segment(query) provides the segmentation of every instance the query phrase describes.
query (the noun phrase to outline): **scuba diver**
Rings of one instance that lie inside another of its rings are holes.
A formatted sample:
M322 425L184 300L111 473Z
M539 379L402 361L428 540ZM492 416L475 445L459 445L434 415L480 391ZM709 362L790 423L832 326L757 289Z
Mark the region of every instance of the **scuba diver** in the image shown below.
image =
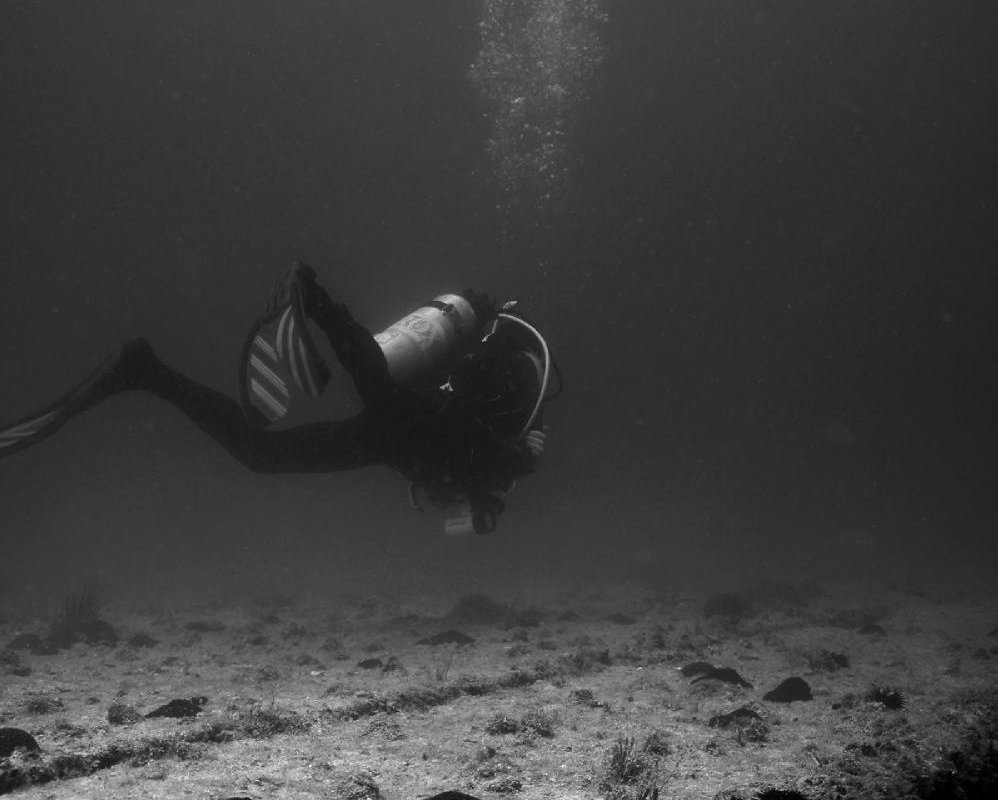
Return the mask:
M144 338L129 340L90 377L47 408L0 429L0 458L40 442L76 415L118 393L135 390L150 392L172 404L246 467L258 472L332 472L383 463L409 480L410 503L420 510L424 501L450 513L444 528L450 534L491 532L505 507L504 497L521 477L532 472L545 446L541 408L549 398L549 377L555 368L543 336L508 303L500 309L488 296L471 291L439 296L374 337L317 283L314 270L297 259L286 277L275 288L262 317L254 324L243 351L240 374L241 404L216 391L200 385L163 363ZM358 390L364 409L349 419L288 425L295 404L321 395L331 375L311 337L308 321L322 331Z

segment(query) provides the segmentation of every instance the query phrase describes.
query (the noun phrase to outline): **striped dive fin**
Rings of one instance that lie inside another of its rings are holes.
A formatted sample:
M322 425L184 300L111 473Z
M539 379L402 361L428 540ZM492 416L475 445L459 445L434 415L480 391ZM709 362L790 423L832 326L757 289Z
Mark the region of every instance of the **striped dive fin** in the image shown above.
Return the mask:
M32 414L0 428L0 458L10 455L39 442L55 432L77 414L103 397L100 388L100 382L116 364L119 354L116 353L108 358L87 378L68 392L55 402Z
M319 397L329 378L328 370L312 344L302 318L294 305L288 305L283 311L273 316L257 327L247 347L244 365L244 400L271 423L284 419L291 410L296 399L303 397Z
M278 353L259 332L255 337L250 351L247 375L250 402L271 421L276 421L284 417L289 409L290 395L286 381L281 377L282 365Z

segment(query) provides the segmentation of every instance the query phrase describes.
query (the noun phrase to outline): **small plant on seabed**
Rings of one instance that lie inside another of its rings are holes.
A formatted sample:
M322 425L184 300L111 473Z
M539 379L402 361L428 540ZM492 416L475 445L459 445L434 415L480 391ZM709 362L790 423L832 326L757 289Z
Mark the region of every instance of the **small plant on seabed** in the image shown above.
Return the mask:
M102 606L103 594L99 585L90 585L65 596L50 625L47 637L48 644L57 649L69 648L76 640L81 631L88 624L97 620Z
M485 727L486 732L493 735L501 735L517 733L520 729L520 723L515 719L503 713L497 713Z
M448 679L454 660L455 654L453 648L439 657L430 665L426 667L428 678L437 683L445 683Z
M620 736L610 749L605 759L602 774L599 781L599 788L606 793L606 797L618 800L640 796L651 796L651 790L646 788L639 796L625 787L633 787L648 780L649 775L656 769L657 762L651 758L647 752L638 749L633 738Z
M557 721L555 715L542 709L534 709L526 713L520 720L520 728L527 739L532 739L537 737L550 738L554 736L554 728Z

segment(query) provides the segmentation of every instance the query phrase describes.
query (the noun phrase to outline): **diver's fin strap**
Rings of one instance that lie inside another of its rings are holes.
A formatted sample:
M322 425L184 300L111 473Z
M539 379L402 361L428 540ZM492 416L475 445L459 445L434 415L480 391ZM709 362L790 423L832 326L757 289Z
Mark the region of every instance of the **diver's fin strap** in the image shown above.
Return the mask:
M0 428L0 459L38 443L58 430L74 416L87 408L104 396L99 383L114 366L117 355L108 358L87 378L53 403L38 411Z
M241 390L244 407L249 415L264 424L275 423L285 418L294 406L295 401L305 397L317 398L328 384L330 372L311 339L302 309L301 292L296 277L292 275L289 286L280 287L287 292L287 303L266 315L253 326L244 349L241 372Z

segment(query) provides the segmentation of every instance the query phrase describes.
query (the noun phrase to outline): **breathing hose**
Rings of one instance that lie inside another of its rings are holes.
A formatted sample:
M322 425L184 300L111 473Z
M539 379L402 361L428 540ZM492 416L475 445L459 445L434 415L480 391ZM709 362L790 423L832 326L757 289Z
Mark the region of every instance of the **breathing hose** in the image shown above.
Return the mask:
M550 376L551 362L548 346L543 336L535 327L518 316L504 312L497 314L497 318L513 322L524 328L536 339L540 346L544 357L544 367L540 390L532 411L522 429L518 434L517 438L525 436L531 429L534 422L539 414L546 396Z

